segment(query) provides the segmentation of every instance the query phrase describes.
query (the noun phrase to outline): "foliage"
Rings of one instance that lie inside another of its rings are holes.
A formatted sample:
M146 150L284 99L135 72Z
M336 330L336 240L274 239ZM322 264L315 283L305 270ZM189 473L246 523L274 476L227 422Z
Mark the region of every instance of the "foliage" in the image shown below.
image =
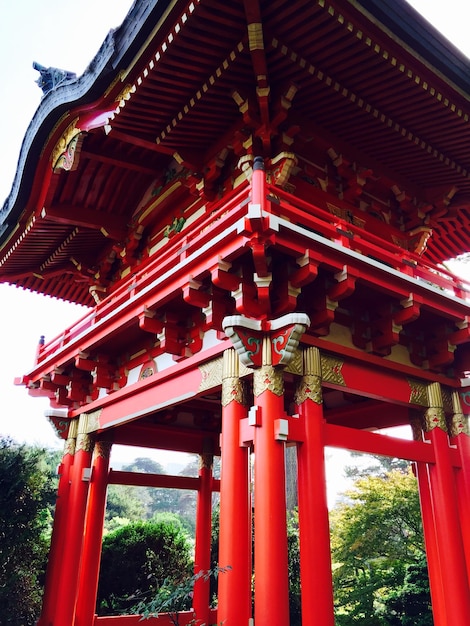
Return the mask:
M206 581L214 579L217 580L219 574L223 573L230 570L230 566L222 568L215 565L212 569L205 571L202 570L196 574L184 576L179 579L166 579L159 588L155 597L148 601L143 601L135 607L137 613L141 615L145 618L156 617L162 613L167 613L173 625L178 626L180 613L191 608L193 594L194 584L202 578ZM196 614L194 614L190 624L205 626L197 618Z
M410 469L405 472L393 470L380 475L371 475L357 479L354 488L346 493L348 499L331 512L333 572L338 626L349 626L359 622L364 626L375 626L410 623L433 624L429 609L429 598L420 604L420 613L414 616L414 622L391 621L395 603L402 597L410 583L410 576L420 574L419 588L426 589L426 570L419 566L425 557L422 533L419 500L415 479ZM410 606L403 606L400 619L404 619L415 609Z
M180 527L171 522L142 522L131 523L106 535L103 541L102 556L97 605L99 614L127 614L133 612L133 607L137 601L147 594L156 592L168 577L168 571L178 580L182 574L189 573L191 564L190 547L186 534L182 532Z
M12 626L28 626L35 623L40 609L41 597L41 578L44 573L50 533L51 511L55 488L47 450L19 445L6 438L0 438L0 605L2 609L2 624Z
M300 553L299 538L298 515L297 508L288 515L287 529L288 553L289 596L290 626L301 626L301 593L300 570Z

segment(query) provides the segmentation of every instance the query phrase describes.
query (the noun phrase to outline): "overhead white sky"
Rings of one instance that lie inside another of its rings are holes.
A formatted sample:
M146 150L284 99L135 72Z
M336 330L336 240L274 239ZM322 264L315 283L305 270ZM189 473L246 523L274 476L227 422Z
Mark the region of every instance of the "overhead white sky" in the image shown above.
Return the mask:
M21 144L28 125L40 101L42 93L36 83L39 74L31 68L33 61L81 74L95 55L109 30L121 24L132 4L130 0L0 0L0 72L1 76L0 121L0 207L10 191ZM33 362L36 346L41 334L49 341L85 312L79 308L0 284L0 434L8 435L17 440L54 447L62 446L43 416L48 404L46 400L30 398L24 388L12 386L13 377L27 372ZM413 0L412 4L448 38L468 56L470 56L470 38L468 34L468 18L470 14L468 0Z

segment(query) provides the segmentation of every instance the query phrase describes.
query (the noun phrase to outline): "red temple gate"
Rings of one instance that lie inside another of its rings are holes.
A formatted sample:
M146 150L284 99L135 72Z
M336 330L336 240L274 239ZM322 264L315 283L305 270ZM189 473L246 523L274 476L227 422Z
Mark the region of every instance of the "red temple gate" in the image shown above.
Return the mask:
M95 617L95 606L107 485L115 482L198 489L195 571L210 568L211 492L220 490L220 565L232 567L219 581L218 611L209 610L209 585L200 579L194 588L194 611L202 622L283 626L289 623L284 453L287 444L297 449L302 605L302 624L335 624L324 467L325 445L413 460L419 485L435 625L465 626L470 612L470 590L468 378L470 347L468 287L445 270L442 261L467 251L470 237L469 86L463 59L403 2L319 2L165 1L136 2L124 24L110 35L83 77L50 84L26 136L14 186L2 213L1 280L91 307L87 315L52 341L40 345L36 364L19 382L32 394L51 398L50 418L65 443L41 625L137 624L139 617ZM135 445L200 454L201 465L198 479L129 475L108 470L112 444ZM382 428L409 424L415 439L407 441L379 434ZM221 483L212 477L212 456L222 455ZM254 514L255 578L252 616L252 509ZM250 476L250 452L254 452L254 478Z

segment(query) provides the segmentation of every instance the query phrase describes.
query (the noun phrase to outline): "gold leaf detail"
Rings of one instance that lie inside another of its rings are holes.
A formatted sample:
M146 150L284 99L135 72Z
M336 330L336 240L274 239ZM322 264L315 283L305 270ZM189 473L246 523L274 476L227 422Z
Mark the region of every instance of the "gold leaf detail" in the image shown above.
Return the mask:
M199 370L201 374L201 382L198 390L199 392L212 389L222 384L223 357L219 357L199 366Z
M294 401L298 405L302 404L305 400L309 399L318 404L322 404L322 397L321 380L318 376L310 375L305 375L301 380L296 390Z
M343 386L347 386L346 385L344 378L342 374L342 368L344 364L344 361L332 356L321 354L321 366L322 378L324 381Z
M221 402L224 407L234 401L241 405L246 406L248 405L248 400L247 395L246 384L238 378L227 378L223 380L222 387L222 395Z
M431 407L425 412L424 417L424 425L426 432L430 432L432 430L437 427L441 428L443 431L447 432L447 427L446 423L444 410L440 407Z
M282 371L277 369L270 365L263 365L261 368L254 370L253 379L253 391L255 396L257 397L267 390L278 396L282 396L284 392L284 388Z
M423 406L428 406L428 402L427 387L425 384L413 379L408 379L408 383L410 388L410 394L409 403L418 405Z

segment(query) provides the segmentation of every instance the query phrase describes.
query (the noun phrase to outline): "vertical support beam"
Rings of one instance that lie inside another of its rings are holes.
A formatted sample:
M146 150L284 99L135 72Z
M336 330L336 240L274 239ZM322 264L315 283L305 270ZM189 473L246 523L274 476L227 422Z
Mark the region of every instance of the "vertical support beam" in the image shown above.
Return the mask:
M420 502L421 513L429 579L434 626L447 626L447 622L444 593L438 546L438 541L431 494L428 469L426 463L420 462L416 462L413 467L417 479ZM412 415L410 421L412 428L414 440L419 441L423 439L422 432L421 415Z
M450 451L445 418L441 388L439 383L431 383L428 387L428 397L429 407L425 414L425 426L426 436L432 443L435 455L435 464L429 467L431 492L437 535L439 539L438 545L448 624L454 626L467 626L470 613L470 593L464 554L464 549L457 502L457 497L454 472L450 457Z
M304 373L296 392L295 401L298 407L299 415L304 421L304 441L297 446L298 462L298 479L299 513L302 620L303 626L314 626L318 624L325 626L334 626L334 606L329 525L324 456L324 422L322 406L321 374L320 351L316 347L308 347L303 350Z
M288 626L289 620L287 534L286 515L284 442L275 439L276 421L284 417L284 387L282 370L273 367L271 357L271 344L268 337L263 337L263 365L254 371L253 387L256 418L256 426L254 430L254 494L255 510L254 514L255 544L255 624L275 626Z
M246 386L239 376L239 358L234 349L224 351L223 359L222 390L221 478L220 489L219 544L219 564L220 568L231 567L218 578L218 601L217 622L229 626L246 626L251 616L251 516L249 458L249 448L240 446L240 421L247 417L247 395Z
M197 496L196 517L195 556L194 572L196 576L206 573L211 567L211 527L212 505L212 473L213 457L212 453L203 453L200 457L199 480L199 488ZM210 581L206 576L202 575L195 580L193 596L193 608L198 623L209 624L210 585Z
M67 439L64 448L62 462L59 468L59 479L50 549L49 553L41 616L38 622L38 626L47 626L53 622L54 609L58 605L59 599L57 591L62 575L62 569L64 565L63 556L67 526L67 512L70 490L70 475L74 459L78 425L78 419L73 419L70 423Z
M106 504L106 495L108 483L109 462L112 443L99 441L95 443L93 463L87 507L84 538L80 573L75 621L75 626L88 626L93 623L95 612L101 554L104 519Z
M460 395L458 391L453 391L452 395L453 409L453 415L449 424L449 430L452 444L457 446L459 453L461 464L461 468L456 472L460 517L465 552L468 581L470 581L470 429L468 416L463 414L460 399Z
M63 561L62 574L59 584L58 601L55 613L54 626L74 624L75 607L77 592L84 528L90 469L93 446L91 439L87 432L88 428L88 414L82 414L79 419L75 457L71 475L71 482L68 506L66 539L62 556Z

